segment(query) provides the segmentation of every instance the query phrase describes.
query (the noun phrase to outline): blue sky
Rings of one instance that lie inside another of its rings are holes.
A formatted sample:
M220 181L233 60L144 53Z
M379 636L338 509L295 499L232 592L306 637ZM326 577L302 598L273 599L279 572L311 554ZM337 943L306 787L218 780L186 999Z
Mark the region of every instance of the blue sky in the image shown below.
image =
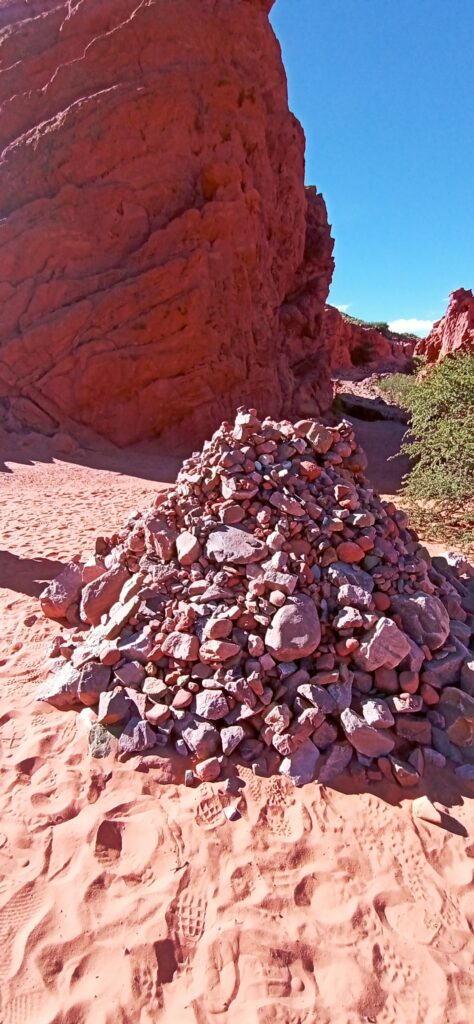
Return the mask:
M288 78L290 106L302 123L306 134L306 180L324 194L335 239L336 268L329 301L364 319L394 321L402 319L431 322L443 315L450 291L459 287L474 288L474 0L277 0L270 17L281 45Z

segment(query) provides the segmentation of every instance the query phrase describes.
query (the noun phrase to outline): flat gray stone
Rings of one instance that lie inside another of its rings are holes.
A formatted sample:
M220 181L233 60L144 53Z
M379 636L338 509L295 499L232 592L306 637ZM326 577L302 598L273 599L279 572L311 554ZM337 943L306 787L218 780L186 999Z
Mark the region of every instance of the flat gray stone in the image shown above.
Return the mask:
M223 728L220 733L222 749L223 753L228 757L237 748L242 740L246 737L246 733L242 726L236 725Z
M151 749L157 745L157 738L156 734L148 722L137 717L133 717L126 724L120 736L119 743L119 748L121 752L130 754L139 753Z
M205 759L214 755L219 747L220 735L216 727L209 722L203 721L195 721L191 724L189 724L182 730L181 734L188 748L199 757Z
M111 677L111 668L98 662L93 662L85 665L80 672L80 678L78 688L78 695L80 702L86 706L94 706L98 704L100 695L106 691Z
M347 584L357 587L371 594L374 588L374 580L370 574L352 564L336 561L329 566L327 572L329 580L340 588Z
M194 712L204 719L211 721L222 719L229 713L229 705L223 693L219 690L205 689L196 695L193 706Z
M213 530L207 539L205 546L206 556L218 563L226 563L243 565L261 561L266 555L268 550L266 545L256 537L242 529L231 526L222 525Z
M108 756L111 751L111 737L107 730L102 725L95 723L90 728L88 736L88 743L91 756L95 758L102 758Z
M80 672L69 661L57 671L51 674L41 686L37 694L36 700L48 703L60 710L68 709L75 706L79 703L78 690L80 679Z

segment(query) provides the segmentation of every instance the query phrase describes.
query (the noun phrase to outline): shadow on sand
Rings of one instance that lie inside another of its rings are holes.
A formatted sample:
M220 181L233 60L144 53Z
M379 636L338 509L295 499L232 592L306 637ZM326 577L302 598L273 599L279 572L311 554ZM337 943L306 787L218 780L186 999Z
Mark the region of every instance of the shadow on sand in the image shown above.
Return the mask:
M0 588L2 588L33 597L38 597L47 581L52 579L60 573L64 566L64 562L41 558L22 558L7 550L0 549Z
M121 449L104 440L103 445L99 445L90 448L78 447L71 451L60 451L51 438L44 438L39 435L26 438L12 434L5 434L1 437L0 450L0 472L12 473L13 469L8 463L32 466L36 463L51 463L55 461L134 477L164 483L173 483L185 456L169 454L158 441L150 441L142 444Z

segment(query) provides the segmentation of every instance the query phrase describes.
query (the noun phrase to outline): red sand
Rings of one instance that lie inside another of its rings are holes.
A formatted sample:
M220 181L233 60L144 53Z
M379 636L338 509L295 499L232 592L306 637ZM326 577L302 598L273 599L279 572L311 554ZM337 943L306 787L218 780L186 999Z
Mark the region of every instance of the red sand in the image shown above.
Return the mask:
M72 554L89 551L97 532L110 532L136 507L177 471L177 460L142 452L76 453L73 461L52 460L45 449L11 448L3 454L7 471L0 473L2 548L0 552L1 678L3 697L0 722L2 755L0 849L0 971L2 1024L116 1024L177 1021L181 1024L363 1024L464 1024L473 1015L474 845L474 802L434 774L428 780L428 793L446 813L441 827L412 817L412 799L396 788L356 794L314 785L296 791L284 779L258 780L246 769L239 821L227 821L222 783L191 790L160 784L153 775L134 772L132 763L91 759L86 752L84 716L61 714L33 700L57 626L41 617L37 597L42 585ZM364 444L399 424L364 424ZM375 483L383 486L383 460L371 442Z

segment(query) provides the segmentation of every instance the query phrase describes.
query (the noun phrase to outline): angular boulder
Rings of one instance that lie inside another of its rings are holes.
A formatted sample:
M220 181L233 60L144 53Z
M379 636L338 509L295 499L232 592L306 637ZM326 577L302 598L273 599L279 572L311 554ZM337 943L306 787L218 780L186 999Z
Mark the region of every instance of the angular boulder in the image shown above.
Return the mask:
M285 775L297 786L302 786L314 780L316 776L317 765L319 760L319 750L309 738L292 753L282 759L279 770L281 774Z
M347 739L358 752L367 757L377 757L385 755L391 752L395 745L395 738L390 734L382 729L373 727L351 709L346 709L341 714L340 719Z
M235 527L223 525L210 533L205 545L206 556L219 563L229 562L238 565L243 565L263 560L267 553L267 546L261 541L245 530Z
M71 561L55 579L49 582L40 595L40 601L43 613L48 617L55 619L61 619L65 618L70 607L79 601L83 582L83 567L79 564Z
M321 630L318 614L314 603L310 597L303 594L295 596L290 596L285 603L275 614L265 636L265 646L270 653L278 662L289 662L297 658L303 658L313 653L318 647L321 637Z
M354 653L353 658L358 667L365 671L372 672L382 667L392 669L398 666L410 652L410 644L404 633L399 629L394 621L382 615L375 627L368 633L358 649Z
M97 579L92 581L83 588L80 609L80 615L83 620L93 625L98 625L103 614L109 611L113 604L118 600L123 585L129 578L129 571L123 566L118 566L109 570Z
M420 646L425 645L433 651L441 647L449 635L450 624L448 614L440 599L434 595L420 592L411 595L403 595L395 596L392 600L392 609L401 619L404 631Z

